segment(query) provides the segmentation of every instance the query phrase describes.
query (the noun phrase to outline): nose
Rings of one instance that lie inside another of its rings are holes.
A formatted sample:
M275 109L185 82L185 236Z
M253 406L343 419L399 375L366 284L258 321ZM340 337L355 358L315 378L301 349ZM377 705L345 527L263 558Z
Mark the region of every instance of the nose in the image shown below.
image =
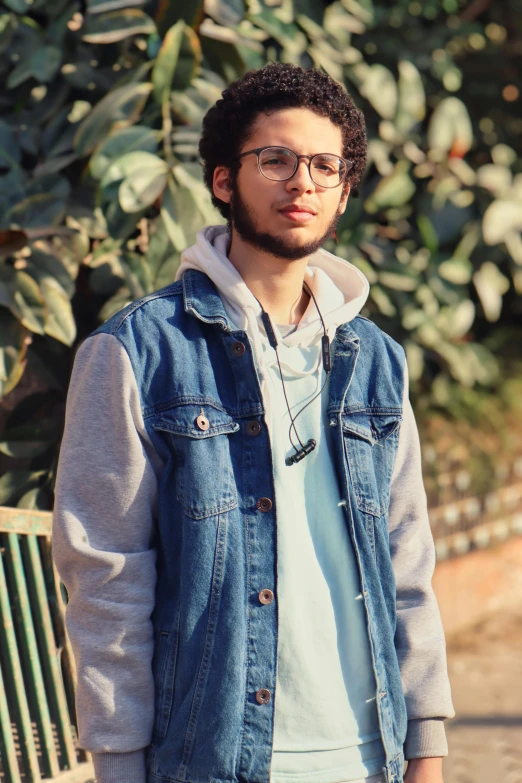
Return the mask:
M289 192L296 191L300 193L315 192L315 185L310 175L308 161L306 158L302 158L298 161L298 165L294 174L286 183L286 188Z

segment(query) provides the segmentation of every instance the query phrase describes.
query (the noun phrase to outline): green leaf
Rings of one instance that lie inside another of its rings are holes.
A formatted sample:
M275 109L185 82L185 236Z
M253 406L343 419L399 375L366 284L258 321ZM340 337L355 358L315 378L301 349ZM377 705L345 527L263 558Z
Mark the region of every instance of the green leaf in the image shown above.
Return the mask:
M29 510L34 510L47 511L51 509L51 500L49 491L44 487L36 487L29 490L21 497L17 504L17 508Z
M448 338L454 340L459 339L469 332L473 324L475 317L475 307L471 300L462 300L458 305L442 307L434 320L436 326L443 335Z
M76 325L69 297L58 281L51 277L45 277L40 280L40 288L46 305L45 312L45 333L58 340L66 345L71 346L76 337Z
M207 28L200 30L200 40L204 57L212 71L219 75L228 83L239 78L251 67L261 66L264 62L250 64L245 54L247 47L223 40L218 39L211 35L207 34ZM177 96L177 98L183 98L184 92ZM254 55L261 58L260 54ZM263 50L261 46L261 54Z
M514 231L522 231L522 203L517 200L497 199L490 204L486 210L483 219L482 228L484 240L488 245L494 245L504 241L507 235Z
M443 153L449 153L457 157L464 157L473 144L473 131L468 111L464 103L456 97L449 97L442 100L436 108L431 118L428 130L428 143L431 149Z
M155 15L156 22L159 34L163 38L166 33L178 20L182 20L192 28L197 29L204 15L204 11L212 16L214 8L216 4L225 5L231 7L242 0L226 0L226 3L221 0L191 0L191 3L186 0L170 0L160 4ZM235 24L241 20L243 13L241 11L240 17L230 24Z
M46 475L46 471L42 470L38 471L22 470L13 470L5 473L0 478L0 505L5 506L15 506L20 498L30 489L36 484L40 483Z
M123 287L110 299L103 306L98 315L98 320L102 323L109 319L114 314L124 308L128 304L133 301L133 298L130 291L127 287Z
M141 254L137 253L127 252L122 259L122 264L125 276L125 280L134 300L148 293L152 292L152 282L150 270L145 257Z
M154 278L154 289L159 289L174 282L177 270L180 264L180 254L174 254L165 259Z
M43 454L56 441L57 433L53 433L49 431L49 427L43 426L36 426L32 423L29 425L24 425L10 429L5 429L0 440L0 452L10 457L18 459L31 458Z
M131 83L110 91L94 108L79 127L74 138L74 147L80 156L88 155L115 129L121 130L134 124L139 118L146 103L152 89L152 83Z
M119 188L119 202L124 212L129 213L135 213L148 207L153 204L166 187L168 172L168 167L165 162L158 158L156 160L163 165L153 167L141 168L133 171L131 175L124 179Z
M3 0L3 4L12 11L18 14L26 14L29 10L32 4L32 0Z
M401 291L415 291L418 285L418 277L410 273L406 270L399 272L385 271L379 272L378 277L380 283L385 286L394 290Z
M410 381L414 382L419 380L422 376L424 365L424 352L422 348L412 341L408 340L405 344L406 358L407 356L408 372Z
M34 78L41 83L51 82L58 72L62 61L62 51L58 47L52 46L45 46L32 54L29 60L31 72Z
M172 86L173 90L185 90L196 76L202 59L202 53L200 41L198 35L190 27L186 26L183 33L177 64L175 70Z
M205 81L201 79L195 79L192 86L182 92L174 91L171 94L171 104L173 109L180 117L185 125L200 128L204 116L208 110L221 96L221 91L217 86Z
M18 87L33 76L30 58L22 58L9 74L6 81L7 88L12 90Z
M158 132L145 126L136 125L109 136L92 156L89 165L91 175L96 179L101 179L113 161L132 151L142 151L153 153L157 150L158 142Z
M27 260L27 272L40 284L43 279L47 278L54 279L59 282L69 298L73 297L75 290L75 285L70 273L59 258L51 254L33 249L31 256Z
M0 54L2 54L8 50L12 42L17 26L17 21L14 14L0 14Z
M45 303L42 294L38 285L32 277L21 270L17 270L14 275L14 278L9 286L10 292L10 309L13 314L17 316L22 324L31 331L40 334L44 334L45 314Z
M28 331L4 308L0 308L0 398L5 396L17 385L23 374L26 363L27 341Z
M437 254L439 244L437 232L436 232L432 223L426 215L420 214L417 219L417 223L424 247L428 249L432 255Z
M105 297L114 295L124 284L124 275L121 263L115 256L112 263L108 260L93 269L89 279L89 285L92 291Z
M365 202L365 207L369 213L374 213L383 208L401 206L409 201L414 194L416 189L413 181L409 175L409 163L406 161L399 161L394 168L394 170L389 176L382 178L373 192Z
M245 13L245 3L241 0L206 0L204 7L205 13L209 15L216 23L229 27L233 27L240 23Z
M187 247L187 239L185 235L183 223L180 218L178 206L179 206L179 194L177 186L172 177L169 176L167 186L162 201L160 213L167 233L172 243L176 250L181 251Z
M223 223L223 219L212 204L210 195L203 182L201 176L201 169L199 165L186 163L183 166L179 165L174 166L173 171L174 177L180 185L186 189L186 194L192 198L205 224Z
M114 238L124 240L128 239L136 231L136 227L144 213L125 213L122 209L116 196L114 200L110 202L105 206L104 213L107 223L107 227L109 235Z
M183 20L179 20L166 34L156 60L152 73L152 78L154 97L159 104L163 103L170 93L182 43L185 24Z
M473 270L473 266L469 260L462 258L454 257L441 263L438 268L439 274L446 280L457 285L463 285L470 282Z
M87 4L88 14L93 15L118 10L125 9L131 6L140 6L145 4L146 0L87 0Z
M513 178L512 173L508 167L503 165L487 164L478 168L476 181L478 185L498 195L507 194L511 187Z
M66 211L65 201L61 197L50 194L41 193L30 196L12 207L6 214L5 219L9 224L24 228L36 227L54 225L59 225L62 221Z
M0 169L6 169L16 168L21 161L22 153L14 132L8 124L0 119Z
M398 64L399 77L398 82L398 104L394 125L400 133L407 134L411 128L424 119L426 112L426 102L424 89L421 75L415 66L410 62L406 60L401 60Z
M129 152L113 161L105 173L99 186L106 191L112 185L131 177L136 172L140 170L149 168L156 172L164 172L168 171L168 164L158 156L145 151L138 150Z
M499 319L502 308L502 297L510 289L510 281L499 270L496 265L491 262L485 262L473 276L473 281L483 308L486 319L491 322L495 322Z
M122 10L117 10L89 17L81 37L86 42L93 44L108 44L121 41L131 36L141 34L149 35L156 32L155 22L140 9L128 9Z
M396 315L397 311L389 296L387 294L379 285L373 285L370 289L370 297L375 303L380 313L391 318Z
M392 119L395 115L397 109L398 93L396 81L392 73L384 65L378 64L374 64L367 69L360 87L360 92L362 96L366 98L378 113L385 119Z

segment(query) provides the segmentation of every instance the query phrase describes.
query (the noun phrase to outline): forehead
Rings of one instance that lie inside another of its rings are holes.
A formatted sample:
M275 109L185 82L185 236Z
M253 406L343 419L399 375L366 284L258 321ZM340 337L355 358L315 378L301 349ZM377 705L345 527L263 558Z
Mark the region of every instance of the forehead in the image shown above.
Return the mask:
M255 147L270 146L287 146L300 154L313 154L325 152L342 155L343 150L341 129L332 123L329 118L323 117L308 109L294 108L281 110L268 114L261 114L255 121L251 135L240 151Z

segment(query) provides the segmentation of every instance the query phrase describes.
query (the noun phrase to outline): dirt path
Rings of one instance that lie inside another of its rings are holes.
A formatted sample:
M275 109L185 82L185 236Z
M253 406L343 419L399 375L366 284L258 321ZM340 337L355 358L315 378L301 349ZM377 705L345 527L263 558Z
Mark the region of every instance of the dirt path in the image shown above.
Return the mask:
M445 783L522 783L522 606L517 612L498 614L472 630L458 635L448 640L448 661L454 701L457 717L447 724L450 754L444 763Z

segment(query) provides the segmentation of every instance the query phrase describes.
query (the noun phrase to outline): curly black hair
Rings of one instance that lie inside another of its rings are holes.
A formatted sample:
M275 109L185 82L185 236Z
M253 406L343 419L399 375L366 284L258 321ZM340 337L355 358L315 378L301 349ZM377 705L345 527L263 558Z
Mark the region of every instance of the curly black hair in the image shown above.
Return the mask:
M327 119L342 130L343 146L343 157L355 161L347 176L352 195L356 191L364 171L366 162L367 142L364 117L342 85L323 72L286 63L270 63L261 68L250 71L223 91L222 96L204 117L202 134L199 145L199 153L203 163L205 183L211 194L213 203L226 219L230 220L230 206L213 195L213 177L216 166L224 166L230 169L232 181L235 182L239 168L237 152L248 139L259 115L290 108L306 108Z

